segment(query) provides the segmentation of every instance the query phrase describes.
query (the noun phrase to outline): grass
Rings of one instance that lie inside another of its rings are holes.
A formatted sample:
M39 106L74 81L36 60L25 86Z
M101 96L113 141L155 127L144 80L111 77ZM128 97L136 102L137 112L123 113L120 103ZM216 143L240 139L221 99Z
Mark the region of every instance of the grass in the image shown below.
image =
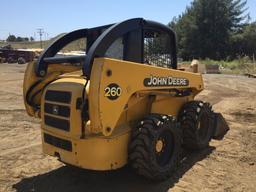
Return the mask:
M223 60L219 61L212 60L210 59L200 60L200 63L207 65L214 64L218 64L220 67L222 73L233 74L240 74L251 73L256 74L256 63L255 59L251 59L248 57L241 57L232 61L227 61Z
M251 59L248 57L240 57L239 59L231 60L233 61L220 60L220 61L208 59L203 60L199 60L199 61L201 64L210 65L219 65L221 73L228 74L244 74L248 73L252 74L256 74L256 63L255 59ZM191 61L183 61L181 62L178 63L188 67L191 63Z

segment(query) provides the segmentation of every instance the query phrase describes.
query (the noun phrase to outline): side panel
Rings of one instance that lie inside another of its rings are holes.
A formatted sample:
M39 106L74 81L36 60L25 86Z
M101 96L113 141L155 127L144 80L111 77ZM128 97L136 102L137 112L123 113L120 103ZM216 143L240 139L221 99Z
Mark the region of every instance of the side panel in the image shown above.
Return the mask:
M129 100L127 106L127 121L130 122L135 121L133 120L142 119L145 115L145 114L149 113L151 109L150 106L151 105L150 100L148 96L139 96L133 95Z
M169 114L170 115L177 116L178 112L179 114L179 110L183 105L184 103L188 102L188 101L193 99L193 97L172 97L162 96L158 96L154 102L153 101L152 106L151 113Z
M90 82L89 97L89 111L91 123L90 130L95 133L101 132L105 135L110 135L114 129L119 118L126 106L129 100L132 95L141 91L159 90L163 91L167 91L171 89L191 89L193 93L193 96L200 92L203 88L202 75L183 71L168 69L119 60L104 58L98 58L100 59L95 59L92 70ZM177 79L181 79L178 84L167 86L145 86L143 81L150 81L150 77L168 77ZM108 97L107 90L112 89L114 86L112 97ZM183 82L183 79L186 79L186 83L181 84L180 82ZM119 92L116 91L118 87ZM116 97L118 93L119 97Z

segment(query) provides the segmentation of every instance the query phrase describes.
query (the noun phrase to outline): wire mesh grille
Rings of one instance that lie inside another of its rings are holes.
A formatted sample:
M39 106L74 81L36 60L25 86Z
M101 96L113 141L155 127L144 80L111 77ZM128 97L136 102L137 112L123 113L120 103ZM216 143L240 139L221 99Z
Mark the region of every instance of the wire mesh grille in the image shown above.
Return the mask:
M144 63L151 65L156 66L167 68L171 68L172 59L171 56L170 51L171 47L170 40L169 36L167 34L154 32L146 31L144 37Z

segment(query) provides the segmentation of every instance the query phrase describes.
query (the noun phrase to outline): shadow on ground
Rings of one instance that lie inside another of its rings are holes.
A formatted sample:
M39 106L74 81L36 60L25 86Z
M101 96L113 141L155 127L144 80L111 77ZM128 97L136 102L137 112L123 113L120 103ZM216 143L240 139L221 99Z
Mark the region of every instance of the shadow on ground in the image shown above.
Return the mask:
M115 171L105 172L98 172L79 169L64 166L46 173L32 177L23 179L17 183L12 186L19 192L27 192L31 191L36 192L45 192L62 191L60 192L74 191L78 192L83 191L91 191L96 192L100 191L111 192L115 191L130 192L140 192L144 191L151 192L166 192L168 189L173 187L179 180L196 162L200 161L209 155L216 148L212 147L209 147L203 150L195 152L184 152L184 157L178 169L171 178L166 181L160 183L149 181L137 175L127 167Z

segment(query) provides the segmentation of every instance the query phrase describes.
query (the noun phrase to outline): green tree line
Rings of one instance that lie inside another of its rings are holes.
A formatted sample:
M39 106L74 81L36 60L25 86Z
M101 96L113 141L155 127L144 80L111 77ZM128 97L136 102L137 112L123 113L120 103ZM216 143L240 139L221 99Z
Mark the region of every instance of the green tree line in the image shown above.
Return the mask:
M187 7L184 13L179 16L174 18L168 25L175 30L177 36L178 52L178 56L186 60L190 60L194 58L200 59L211 58L209 59L219 60L224 59L231 60L243 56L247 56L252 57L256 56L256 22L250 22L250 17L248 13L247 3L246 0L194 0L189 7Z
M34 41L34 38L33 37L27 38L29 37L19 37L21 36L16 37L15 35L9 35L6 40L8 42L23 42Z

